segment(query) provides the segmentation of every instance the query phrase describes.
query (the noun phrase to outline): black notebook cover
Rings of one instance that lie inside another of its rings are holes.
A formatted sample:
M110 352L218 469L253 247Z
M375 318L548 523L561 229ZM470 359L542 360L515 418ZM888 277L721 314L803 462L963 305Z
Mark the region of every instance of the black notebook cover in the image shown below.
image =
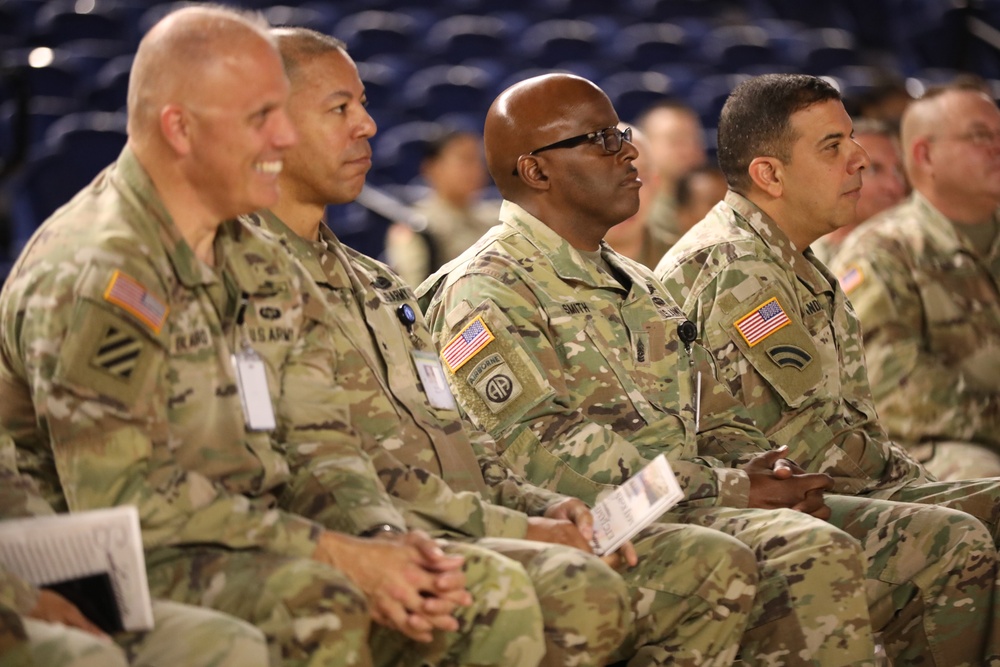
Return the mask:
M123 631L121 616L109 575L105 572L65 581L48 584L41 587L60 594L72 603L93 623L110 635Z

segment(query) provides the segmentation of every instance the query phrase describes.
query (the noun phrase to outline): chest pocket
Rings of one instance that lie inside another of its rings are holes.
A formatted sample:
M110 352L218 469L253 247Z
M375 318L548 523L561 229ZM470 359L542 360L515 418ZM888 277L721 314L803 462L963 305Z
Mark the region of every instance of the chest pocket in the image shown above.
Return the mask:
M936 267L919 281L919 288L924 306L924 315L928 329L930 350L947 360L958 361L966 352L980 347L982 334L990 330L994 322L985 325L977 320L981 318L993 319L989 314L994 309L984 308L984 304L997 304L998 298L992 283L982 272L973 260L965 255L959 254L950 261Z
M646 399L642 390L634 382L631 372L648 366L650 358L662 358L662 338L651 334L649 330L637 327L634 333L630 332L616 313L606 314L592 309L585 312L573 311L574 304L555 304L546 308L553 329L559 333L556 348L569 382L588 385L588 393L582 400L592 408L620 414L636 413L645 424L635 424L632 418L625 420L638 428L659 419L663 416Z
M753 297L723 310L723 329L755 369L790 407L798 407L812 395L822 379L822 364L810 333L799 320L797 314L790 310L787 297L779 296L776 290L764 290Z

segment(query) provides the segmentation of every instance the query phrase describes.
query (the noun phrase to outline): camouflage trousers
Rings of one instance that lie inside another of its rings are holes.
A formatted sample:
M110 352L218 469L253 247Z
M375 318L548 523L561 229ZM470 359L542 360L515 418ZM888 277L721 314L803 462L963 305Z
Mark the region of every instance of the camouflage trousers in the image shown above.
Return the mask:
M695 508L679 508L667 513L661 520L701 526L731 536L748 547L755 555L759 579L749 626L743 638L739 657L744 665L832 667L869 666L874 664L875 646L869 617L862 550L857 541L846 533L825 522L792 510L763 510L711 507Z
M883 635L886 652L894 665L967 666L989 664L989 657L995 650L990 645L996 632L997 578L996 551L984 526L967 514L942 507L836 495L825 498L833 513L830 522L856 538L862 545L867 568L867 595L873 628Z
M163 601L153 601L155 628L145 633L124 633L114 637L116 644L68 626L22 618L26 644L17 651L0 651L0 666L9 667L150 667L268 667L269 659L264 635L250 624L212 610Z
M614 656L614 660L628 660L629 667L649 667L667 665L682 667L729 667L735 658L754 603L758 576L756 559L752 551L739 541L720 532L694 526L670 525L653 525L633 540L640 561L636 567L624 569L621 574L630 590L632 599L630 632Z
M620 644L626 633L628 593L624 582L618 574L598 558L571 547L507 538L481 538L473 541L474 545L500 554L520 564L524 569L534 588L542 614L545 638L545 655L541 664L552 667L566 665L581 667L604 665L608 657ZM502 664L521 665L517 661Z
M268 640L272 665L287 667L397 666L440 665L538 665L544 653L541 613L530 581L520 565L489 551L465 544L448 544L445 551L465 556L464 572L474 603L455 612L461 629L454 633L438 633L430 644L413 642L398 633L371 622L365 597L340 571L308 559L283 557L259 552L238 552L209 548L161 549L147 555L147 568L151 592L158 596L211 607L249 621L263 631Z

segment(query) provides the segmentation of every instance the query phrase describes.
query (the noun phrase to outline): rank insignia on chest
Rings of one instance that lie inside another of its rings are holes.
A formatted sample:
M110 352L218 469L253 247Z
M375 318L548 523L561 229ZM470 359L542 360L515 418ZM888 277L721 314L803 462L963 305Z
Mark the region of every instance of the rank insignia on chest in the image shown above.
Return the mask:
M781 306L776 297L772 297L736 321L734 325L746 342L752 347L762 341L775 332L791 323L789 318Z
M159 334L165 321L169 309L162 301L152 294L141 284L130 276L119 271L115 271L104 293L104 300L117 305L147 325L154 333Z
M858 267L853 265L845 273L838 277L838 280L842 289L845 293L849 293L860 285L864 279L864 274Z
M492 342L495 338L484 322L482 315L471 322L448 343L441 351L441 357L450 371L454 373L479 352Z

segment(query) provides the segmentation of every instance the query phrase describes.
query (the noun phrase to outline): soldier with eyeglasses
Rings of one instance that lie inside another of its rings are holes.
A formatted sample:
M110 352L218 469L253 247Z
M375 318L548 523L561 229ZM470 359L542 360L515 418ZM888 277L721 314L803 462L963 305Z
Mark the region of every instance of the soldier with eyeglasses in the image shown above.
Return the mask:
M685 497L662 521L682 530L680 546L654 554L664 563L654 600L675 599L682 610L694 603L715 616L726 597L714 604L691 590L690 569L705 566L694 554L752 553L760 579L738 655L745 665L874 665L875 650L867 600L863 545L823 520L829 513L823 495L831 480L824 474L802 474L763 438L714 378L706 352L696 343L693 328L649 269L618 254L602 240L607 231L636 212L640 185L633 162L638 153L606 95L590 81L570 75L552 74L523 81L499 95L487 115L484 134L488 167L504 197L500 222L471 249L423 283L417 291L445 361L445 375L461 409L475 425L494 436L503 463L535 484L593 502L605 491L624 482L661 452L669 458ZM709 659L698 652L719 644L717 624L684 634L675 651L629 665L727 665L724 653ZM725 443L736 453L713 458L700 452L708 442Z
M954 86L933 90L910 107L902 119L902 137L906 170L915 190L911 197L867 226L841 250L833 264L863 326L869 376L879 415L891 438L907 446L941 481L1000 476L1000 217L1000 108L978 88Z

